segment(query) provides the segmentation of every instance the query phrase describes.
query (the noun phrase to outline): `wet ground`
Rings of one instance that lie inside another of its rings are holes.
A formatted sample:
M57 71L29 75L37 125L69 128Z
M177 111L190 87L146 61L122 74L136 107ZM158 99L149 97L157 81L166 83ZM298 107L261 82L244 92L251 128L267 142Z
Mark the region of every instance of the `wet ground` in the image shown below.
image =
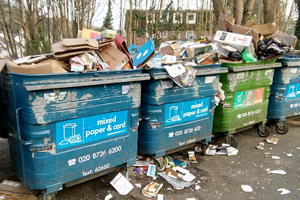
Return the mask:
M198 200L217 199L267 199L300 199L300 186L299 182L300 178L300 122L294 122L289 125L290 131L285 135L276 134L274 124L269 126L272 131L271 136L279 139L278 144L267 144L264 139L258 136L256 128L251 129L234 135L238 141L239 145L238 147L239 153L235 156L223 156L219 155L213 156L206 156L196 153L198 164L192 164L188 166L190 170L196 177L194 184L187 188L181 190L177 190L163 179L159 175L155 181L164 185L159 193L164 195L164 200L183 200L187 198L194 198ZM153 178L145 176L132 176L130 181L135 188L127 195L122 197L109 183L119 172L112 173L78 185L69 188L65 188L56 195L56 199L60 200L93 199L104 199L107 195L111 194L114 199L122 199L126 200L133 199L149 199L141 194L142 189L149 181L153 181ZM10 179L16 179L12 175L12 169L9 158L7 140L0 138L0 179L7 177ZM186 159L188 158L187 149L172 155ZM283 169L286 173L286 175L270 174L266 171ZM224 137L216 137L212 143L220 146L224 141ZM253 192L244 192L240 185L248 185L252 187ZM290 191L290 194L282 195L276 189L284 188ZM259 142L265 142L264 150L255 149ZM279 156L281 159L275 160L270 156ZM202 187L198 190L195 189L196 185ZM140 184L142 188L138 188L135 184ZM266 158L265 153L270 153ZM125 170L120 171L125 174Z

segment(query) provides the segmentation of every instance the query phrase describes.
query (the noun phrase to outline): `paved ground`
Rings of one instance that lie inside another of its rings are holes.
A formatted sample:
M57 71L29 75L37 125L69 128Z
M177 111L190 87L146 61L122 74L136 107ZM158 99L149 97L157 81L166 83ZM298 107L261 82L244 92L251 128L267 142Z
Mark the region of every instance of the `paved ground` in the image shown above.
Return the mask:
M158 194L163 194L165 200L183 200L187 198L194 198L199 200L216 199L228 200L235 199L264 199L268 200L279 199L300 199L300 148L300 126L293 123L290 127L289 133L285 135L274 134L274 126L271 124L272 135L279 139L278 145L265 143L265 150L259 150L255 149L259 142L265 141L257 135L256 128L236 134L235 135L239 143L238 152L236 156L203 156L197 154L198 164L192 164L189 168L196 171L193 174L197 177L195 181L197 185L201 186L201 189L195 191L195 184L182 190L176 190L162 178L158 177L155 181L163 184L163 187ZM109 183L118 172L115 172L87 182L71 187L59 192L56 196L57 200L96 199L104 199L108 194L112 194L113 199L148 199L141 194L141 188L135 187L128 195L124 196L119 195L116 191ZM12 172L11 165L9 160L7 140L0 139L0 178ZM132 184L140 183L142 187L153 179L145 176L141 177L134 176L130 178ZM267 170L274 170L283 169L287 174L285 175L269 174ZM247 193L241 189L241 185L249 185L253 188L253 192ZM290 190L291 194L282 195L276 189L283 188ZM220 137L214 139L213 143L220 145L225 139ZM181 151L175 155L187 158L187 151ZM282 159L276 160L272 159L271 156L278 156ZM266 152L270 153L269 157L265 157ZM290 152L293 156L287 156Z

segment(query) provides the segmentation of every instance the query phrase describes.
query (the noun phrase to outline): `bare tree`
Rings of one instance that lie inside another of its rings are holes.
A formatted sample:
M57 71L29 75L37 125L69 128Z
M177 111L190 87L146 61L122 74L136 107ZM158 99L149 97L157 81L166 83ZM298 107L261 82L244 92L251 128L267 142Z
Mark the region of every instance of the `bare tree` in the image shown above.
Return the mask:
M253 7L253 3L254 5L255 0L247 0L245 4L244 5L243 14L243 18L242 23L243 25L247 23L246 22L250 19L252 13Z
M243 1L239 0L233 0L233 17L235 18L235 22L237 25L241 25L242 21L243 13Z
M263 4L264 16L264 23L271 23L275 21L275 15L273 14L276 14L272 11L274 11L273 8L273 4L271 3L275 3L273 1L269 0L263 0Z

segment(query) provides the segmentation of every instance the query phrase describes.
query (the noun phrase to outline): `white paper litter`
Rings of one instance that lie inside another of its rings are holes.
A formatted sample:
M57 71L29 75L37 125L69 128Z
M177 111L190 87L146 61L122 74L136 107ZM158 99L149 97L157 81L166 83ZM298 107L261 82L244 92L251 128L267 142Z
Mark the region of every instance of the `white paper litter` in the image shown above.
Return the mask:
M163 200L163 194L157 194L157 200Z
M213 155L213 157L216 153L216 149L211 145L209 145L206 151L206 155Z
M291 193L290 191L284 188L281 188L276 190L281 192L281 195L283 195Z
M198 190L202 188L198 185L196 185L195 188L195 190Z
M241 185L241 189L242 187L243 191L248 192L253 192L253 190L251 186L247 185Z
M184 200L196 200L196 198L187 198Z
M112 198L113 196L110 194L106 196L105 199L106 200L108 200Z
M159 175L163 178L176 189L179 190L184 189L185 187L189 187L193 184L188 182L187 182L176 179L169 176L164 173L166 172L159 172L157 174Z
M277 144L278 140L279 142L278 138L274 137L272 138L267 138L265 139L267 143L276 144Z
M134 185L137 186L135 187L141 188L141 184L139 183Z
M133 185L120 173L109 183L122 195L126 195L133 189Z
M238 151L236 148L232 147L228 147L227 150L228 156L237 155Z
M225 149L223 149L217 152L216 151L216 155L227 155L227 150Z
M290 156L294 156L290 153L288 153L287 156L292 157Z
M296 149L300 149L300 147L296 147Z
M287 173L283 170L274 170L267 172L270 174L279 174L284 175Z
M280 157L278 156L272 156L272 159L280 159Z

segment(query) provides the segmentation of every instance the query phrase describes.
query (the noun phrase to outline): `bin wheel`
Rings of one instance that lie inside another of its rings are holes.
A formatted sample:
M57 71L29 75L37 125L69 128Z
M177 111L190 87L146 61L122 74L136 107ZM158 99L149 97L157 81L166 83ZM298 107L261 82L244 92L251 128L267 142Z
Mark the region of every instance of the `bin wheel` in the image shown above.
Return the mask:
M48 194L47 194L43 191L37 198L37 200L56 200L55 196L56 194L56 192Z
M276 132L280 134L286 134L287 133L289 129L287 125L287 124L284 123L284 122L280 122L276 124Z
M164 171L166 168L166 159L165 161L164 157L157 157L159 158L154 158L154 159L156 166L157 170L160 172Z
M259 125L258 128L258 134L260 137L264 137L264 138L269 136L271 131L266 125Z
M233 147L236 148L238 147L238 142L236 138L231 135L227 135L226 137L225 135L225 143L228 144Z
M207 143L203 143L201 146L202 151L202 155L205 156L206 156L206 152L208 145Z

